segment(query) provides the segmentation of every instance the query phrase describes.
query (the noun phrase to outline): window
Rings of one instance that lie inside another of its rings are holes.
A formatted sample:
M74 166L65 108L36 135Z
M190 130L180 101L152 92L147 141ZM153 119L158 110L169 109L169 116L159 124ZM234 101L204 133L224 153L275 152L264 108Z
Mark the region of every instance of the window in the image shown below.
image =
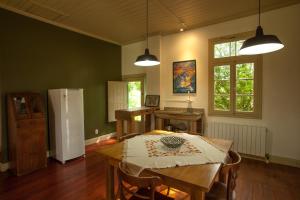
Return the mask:
M128 91L128 108L132 108L141 107L142 103L141 101L142 101L141 97L142 93L141 88L142 82L140 81L130 81L127 83Z
M209 40L209 110L209 115L213 115L237 117L242 117L261 118L261 84L262 80L261 71L261 56L257 55L253 56L243 56L239 55L239 50L245 39L253 35L251 33L245 33L237 35Z
M127 85L128 101L128 108L135 108L140 107L144 105L144 84L145 76L144 74L141 74L137 75L132 75L124 76L122 80L127 81ZM141 121L143 117L139 116L135 116L135 121Z

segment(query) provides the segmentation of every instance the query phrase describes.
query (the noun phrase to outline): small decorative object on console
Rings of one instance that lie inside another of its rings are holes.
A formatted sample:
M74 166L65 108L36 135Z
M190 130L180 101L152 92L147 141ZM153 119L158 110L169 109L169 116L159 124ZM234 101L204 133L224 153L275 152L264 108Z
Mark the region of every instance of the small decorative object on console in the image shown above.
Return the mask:
M173 136L165 136L167 137L162 137L160 140L163 144L169 148L178 148L182 146L186 140L184 138Z

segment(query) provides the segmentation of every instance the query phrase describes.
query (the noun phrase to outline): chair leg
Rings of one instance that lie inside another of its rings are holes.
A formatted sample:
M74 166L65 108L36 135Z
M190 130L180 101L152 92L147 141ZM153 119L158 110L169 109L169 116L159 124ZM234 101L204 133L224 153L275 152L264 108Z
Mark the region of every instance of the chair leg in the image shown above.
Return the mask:
M170 188L168 185L167 192L166 196L169 196Z

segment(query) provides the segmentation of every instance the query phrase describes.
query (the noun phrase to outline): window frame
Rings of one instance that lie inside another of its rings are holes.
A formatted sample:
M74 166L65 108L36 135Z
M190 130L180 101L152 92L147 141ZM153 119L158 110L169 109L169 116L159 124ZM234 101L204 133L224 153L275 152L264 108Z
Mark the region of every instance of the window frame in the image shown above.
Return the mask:
M254 118L261 119L262 115L262 55L247 56L243 55L234 56L219 58L214 58L214 45L216 44L241 40L243 40L253 36L256 32L252 31L248 32L221 37L217 38L209 39L208 51L209 53L209 65L208 74L209 72L208 81L208 115L211 116L237 117L240 118ZM254 112L244 112L236 111L236 79L237 81L236 72L236 65L242 63L254 63L254 90L253 94L254 98ZM214 67L219 65L230 65L230 110L228 111L214 110Z

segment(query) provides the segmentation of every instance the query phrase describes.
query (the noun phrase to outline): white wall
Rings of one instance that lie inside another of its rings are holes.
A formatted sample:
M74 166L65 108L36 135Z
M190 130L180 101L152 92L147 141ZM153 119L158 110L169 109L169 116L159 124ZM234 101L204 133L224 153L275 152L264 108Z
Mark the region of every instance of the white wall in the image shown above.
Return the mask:
M265 55L263 57L263 111L261 120L255 120L232 118L208 117L207 120L214 120L238 123L256 124L266 126L271 133L270 144L270 152L272 155L300 160L300 88L300 65L297 58L299 54L300 40L300 28L299 24L300 14L300 4L268 12L262 14L262 25L266 34L276 34L286 46L283 50ZM204 108L207 115L208 101L208 39L248 31L255 30L257 23L257 16L252 16L243 18L180 33L164 36L160 38L160 58L161 62L159 75L156 70L157 76L160 76L160 83L161 107L168 106L176 106L187 107L186 103L175 102L171 100L183 100L187 99L187 95L174 95L172 92L172 62L183 60L196 59L197 65L197 93L192 96L193 103L193 107ZM126 63L133 57L139 56L141 42L122 47L122 64L123 73L128 74L132 71L134 74L136 69L131 67ZM148 81L149 88L151 91L151 86L156 87L157 79Z
M159 66L151 67L139 67L134 65L136 58L140 55L144 54L145 48L146 48L146 44L143 40L142 42L138 42L131 44L122 46L122 75L138 74L145 73L146 73L147 78L146 86L146 90L147 94L157 95L160 94L160 83L159 72L160 68ZM161 57L160 55L161 53L161 37L159 36L156 36L149 38L149 46L150 54L152 54L156 56L160 61Z

